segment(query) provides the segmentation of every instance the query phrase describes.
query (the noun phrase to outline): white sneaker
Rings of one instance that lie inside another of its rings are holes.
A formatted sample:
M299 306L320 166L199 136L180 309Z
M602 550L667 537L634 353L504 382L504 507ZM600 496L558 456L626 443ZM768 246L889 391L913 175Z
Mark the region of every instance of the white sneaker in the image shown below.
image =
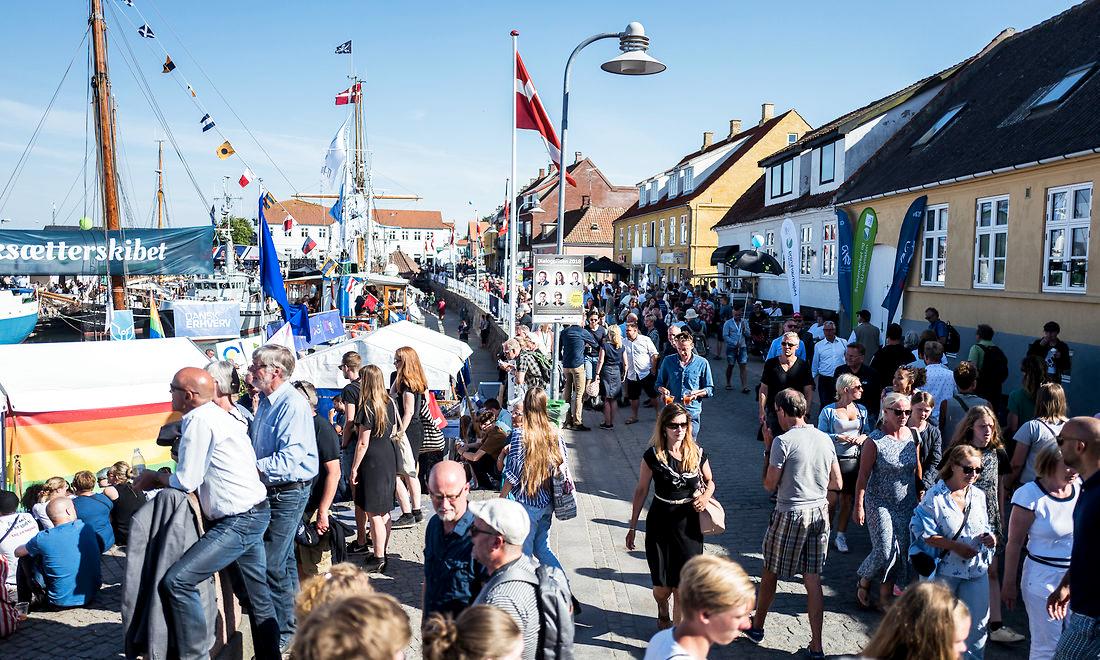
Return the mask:
M1006 626L1002 626L1002 627L989 633L989 640L1001 643L1014 643L1019 642L1025 639L1025 636L1017 632Z
M837 533L835 540L835 546L838 551L845 554L849 552L849 548L847 542L845 533Z

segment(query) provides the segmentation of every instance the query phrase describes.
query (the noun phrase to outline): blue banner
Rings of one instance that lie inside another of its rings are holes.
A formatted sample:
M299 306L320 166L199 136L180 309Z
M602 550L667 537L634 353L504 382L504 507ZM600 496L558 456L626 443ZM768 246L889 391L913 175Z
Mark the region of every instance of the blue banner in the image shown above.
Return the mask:
M329 341L346 337L346 333L339 310L332 310L311 315L308 319L311 333L309 338L298 334L294 334L295 347L299 352ZM284 325L284 321L275 321L268 324L266 328L266 336L269 338Z
M241 326L240 317L240 304L236 302L212 302L184 300L180 299L171 301L175 337L205 338L207 339L240 337Z
M838 263L837 268L839 301L841 306L849 317L853 315L855 310L852 310L852 262L853 234L851 222L848 215L845 211L837 209L836 213L838 221Z
M919 197L912 202L902 222L897 243L892 283L887 295L881 306L887 310L887 324L892 323L900 301L915 252L915 245L923 220L927 199L927 195Z
M212 251L214 227L207 226L181 229L129 229L124 231L80 230L0 230L0 273L20 275L106 275L110 274L151 275L210 275L213 271Z

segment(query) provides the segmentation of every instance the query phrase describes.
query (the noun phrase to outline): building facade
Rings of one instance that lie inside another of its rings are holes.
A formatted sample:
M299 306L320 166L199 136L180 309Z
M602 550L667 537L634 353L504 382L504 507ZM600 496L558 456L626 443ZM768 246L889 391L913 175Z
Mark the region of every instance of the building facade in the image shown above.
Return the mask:
M626 211L626 207L598 207L591 204L589 198L583 197L581 208L567 211L565 215L565 223L566 231L563 243L564 254L612 258L614 253L613 236L614 224ZM532 238L532 251L537 254L551 254L557 252L557 227L546 227L547 231Z

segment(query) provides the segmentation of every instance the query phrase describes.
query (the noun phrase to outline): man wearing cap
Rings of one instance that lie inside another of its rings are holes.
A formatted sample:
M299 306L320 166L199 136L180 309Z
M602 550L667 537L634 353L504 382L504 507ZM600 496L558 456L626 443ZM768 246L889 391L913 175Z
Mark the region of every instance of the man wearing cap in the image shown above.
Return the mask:
M469 532L473 540L473 556L491 574L473 604L486 604L498 607L510 615L520 628L524 642L523 660L534 660L539 649L540 615L537 569L539 564L531 557L523 554L523 544L530 530L530 519L524 507L517 502L501 498L469 503L469 509L475 517ZM571 647L573 635L571 619L558 622L568 630L558 630L559 639L566 639ZM565 585L564 573L558 580Z

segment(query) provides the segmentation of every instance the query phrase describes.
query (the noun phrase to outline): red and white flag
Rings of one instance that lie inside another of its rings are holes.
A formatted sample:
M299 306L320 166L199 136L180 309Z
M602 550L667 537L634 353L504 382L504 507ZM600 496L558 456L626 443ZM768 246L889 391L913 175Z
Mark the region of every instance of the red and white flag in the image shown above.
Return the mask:
M558 168L562 168L560 143L549 118L540 100L520 55L516 52L516 79L515 83L516 99L516 128L537 131L542 137L551 159ZM566 179L569 184L575 187L577 183L566 171Z
M303 254L308 255L311 251L317 247L317 244L312 237L307 237L302 247Z
M292 215L287 213L283 223L283 227L285 232L289 232L295 226L296 222Z
M253 173L246 167L244 171L240 177L238 182L241 187L247 187L250 183L254 177Z
M361 100L361 83L357 82L351 87L337 94L335 98L335 105L345 105L351 103L359 103Z
M503 209L503 221L499 231L500 235L507 235L510 218L510 209L509 188L509 182L507 179L506 182L505 199Z

